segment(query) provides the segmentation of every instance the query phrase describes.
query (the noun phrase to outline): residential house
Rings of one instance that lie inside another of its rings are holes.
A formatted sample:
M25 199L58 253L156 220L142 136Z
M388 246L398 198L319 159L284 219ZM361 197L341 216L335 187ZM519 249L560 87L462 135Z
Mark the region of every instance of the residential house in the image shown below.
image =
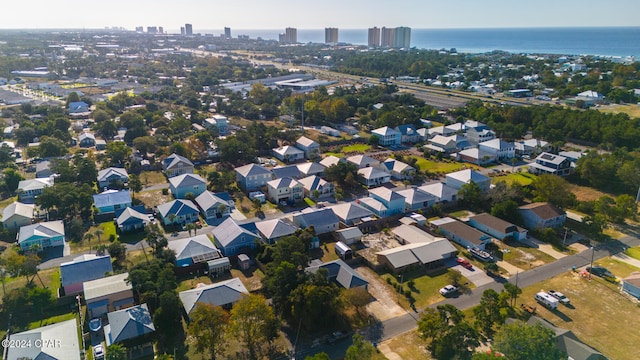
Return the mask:
M527 156L536 155L542 152L546 152L550 151L551 147L547 141L536 139L528 139L519 141L514 144L515 145L516 155L523 156Z
M478 148L468 148L470 149L465 149L458 152L458 158L459 160L482 166L491 162L496 161L496 157L491 153L483 151Z
M369 196L381 202L387 207L388 211L386 216L389 216L397 214L404 213L405 207L405 198L397 192L389 189L385 187L378 187L369 190Z
M22 344L26 346L5 346L6 355L5 359L10 360L36 359L57 360L78 360L82 359L80 349L77 320L73 317L72 319L22 332L10 334L7 338L11 343Z
M389 212L388 208L385 204L378 200L372 197L365 197L356 200L356 203L367 209L371 212L378 217L387 217Z
M464 125L465 125L465 134L469 142L473 145L478 145L479 143L495 139L495 134L486 124L476 121L471 120L467 120Z
M331 166L336 165L341 162L344 162L345 160L344 158L340 158L332 155L326 157L318 163L326 168L328 168Z
M178 294L182 302L185 313L189 316L198 303L207 304L214 306L219 306L227 310L231 309L233 305L245 296L250 294L242 282L237 277L227 280L207 285L200 284L194 289L183 291Z
M187 194L191 193L195 198L206 191L206 182L200 175L196 174L187 173L185 174L179 175L169 178L170 188L172 195L177 199L182 199L186 198Z
M228 218L213 230L212 233L215 245L219 248L224 256L229 257L247 252L256 247L256 240L260 240L256 227L254 223L240 225L233 218Z
M425 145L424 147L434 151L446 153L452 153L458 150L455 136L450 136L436 135L429 140L429 144Z
M505 141L501 139L492 139L478 144L478 149L484 152L492 154L496 159L501 160L507 160L515 157L515 146L513 142Z
M351 163L355 165L360 169L368 167L378 168L380 165L380 161L377 160L371 157L364 155L355 155L347 158L346 161Z
M34 215L34 210L35 206L32 204L25 204L18 202L13 202L4 209L2 213L2 219L3 227L8 230L16 231L22 227L28 225L32 224L33 219Z
M100 139L96 139L95 142L95 147L97 151L106 150L106 146L107 146L106 140Z
M392 146L397 146L401 145L401 133L389 127L385 126L384 127L372 130L372 136L378 137L378 144L385 147Z
M401 273L413 268L436 269L444 267L447 260L456 257L457 250L447 239L441 238L437 238L433 241L411 243L376 253L378 263L388 268L392 273L396 274Z
M320 131L322 134L331 135L329 136L339 137L341 132L333 128L326 126L322 126L320 127Z
M315 263L305 269L306 272L312 273L316 273L321 269L327 270L327 278L331 281L335 282L342 287L346 289L361 288L368 290L368 281L361 276L342 260L339 259L323 263L315 264Z
M59 220L55 221L44 222L23 226L19 229L18 236L18 244L22 250L28 250L35 245L42 249L59 246L63 246L65 241L65 232L63 220Z
M585 103L594 104L599 104L603 103L605 98L604 95L592 90L588 90L590 91L585 91L578 94L577 93L576 99L585 101Z
M436 203L436 197L432 194L423 191L417 188L408 188L410 189L399 190L396 192L400 195L405 199L405 208L404 212L408 212L420 210L429 208Z
M428 129L428 134L429 138L432 138L438 135L440 135L446 137L462 130L454 126L438 126ZM461 125L463 124L458 124Z
M227 201L217 196L213 192L209 191L205 191L196 197L195 201L199 208L202 215L206 220L219 219L225 217L230 216L231 212L231 209Z
M89 281L99 279L105 277L107 273L112 273L113 271L110 255L99 256L92 254L85 254L75 258L71 261L60 264L60 275L61 285L64 291L64 295L67 296L83 292L83 283Z
M219 134L223 136L229 134L229 126L227 117L219 114L215 114L210 118L205 119L205 126L210 129L217 129Z
M640 272L635 271L631 273L628 277L622 279L622 290L635 298L640 299Z
M144 212L144 206L137 206L135 207L128 207L123 210L116 211L116 223L118 231L122 233L133 232L144 229L146 225L150 222L150 216Z
M406 144L415 144L420 140L420 136L415 128L413 124L406 124L397 126L394 130L401 134L401 143Z
M319 235L335 231L339 229L339 224L340 220L330 208L323 208L321 209L309 209L293 216L293 223L304 229L313 226L316 234Z
M561 151L557 153L559 154L557 155L564 157L568 159L574 164L584 155L582 152L576 151Z
M320 176L324 173L325 167L315 162L308 162L296 165L301 175L299 176L303 177L307 176L316 175Z
M314 159L319 157L320 151L320 147L319 143L304 136L299 137L296 142L296 147L300 150L304 152L305 159Z
M255 164L250 164L236 168L235 167L236 176L236 180L239 186L246 191L257 190L264 186L266 186L267 182L273 179L273 175L272 172L259 165Z
M301 150L293 146L288 145L281 147L272 149L275 157L280 160L286 163L293 163L304 159L305 153Z
M299 182L303 185L304 191L304 195L311 198L318 199L333 197L335 193L335 189L333 183L327 181L316 175L312 175L299 180Z
M36 178L48 178L55 174L54 173L51 167L52 165L50 161L45 161L40 162L36 164Z
M392 158L387 158L381 165L381 169L390 173L392 177L397 180L412 179L416 172L416 169L408 164Z
M451 187L444 183L440 182L436 183L425 185L418 188L420 190L427 193L432 194L435 198L437 203L444 203L456 201L458 200L458 189Z
M469 225L498 239L503 240L508 237L512 237L515 241L523 241L527 239L527 230L510 223L487 213L483 213L469 217Z
M282 166L277 166L271 169L271 173L273 174L272 179L276 179L288 177L296 179L303 177L303 175L297 165L286 165Z
M348 226L352 226L362 222L363 220L371 217L374 215L372 211L369 210L364 207L353 202L348 202L327 207L327 209L331 209L336 216L338 217L340 222Z
M25 203L34 203L36 197L40 195L44 188L48 187L53 186L54 182L53 176L48 178L39 178L19 181L17 192L18 192L18 201Z
M566 219L566 213L548 202L539 202L521 206L517 209L523 219L525 226L530 230L534 229L553 228L561 227L564 223Z
M90 112L89 105L86 103L82 101L78 102L70 102L68 105L68 112L70 115L73 114L87 113Z
M294 234L299 229L297 227L287 221L280 219L270 219L272 220L267 220L256 222L255 225L259 234L260 234L265 242L269 244L274 244L278 240L286 236L290 236Z
M303 184L292 178L286 177L284 178L272 180L267 183L268 195L269 199L276 203L279 203L283 201L290 203L294 203L303 199L304 197L304 189Z
M481 250L485 249L486 244L491 243L491 237L453 218L447 217L432 221L431 224L443 233L448 239L457 243L465 248L473 248Z
M124 190L120 191L116 190L107 190L101 193L93 195L94 205L98 210L99 213L109 213L114 212L118 210L124 209L132 206L132 202L131 195L129 190Z
M572 331L554 326L552 323L542 318L535 316L531 316L527 322L528 325L533 326L539 324L553 331L555 340L555 347L563 353L569 360L609 360L604 355L579 340L577 336ZM508 324L511 319L507 319Z
M178 239L179 240L173 240L168 243L168 248L176 253L176 267L187 267L205 263L211 260L219 259L223 257L220 251L213 243L205 233L191 237Z
M146 358L153 358L154 354L153 341L153 335L155 332L155 327L146 303L119 310L110 312L107 315L108 324L104 326L104 332L105 342L107 347L113 344L118 343L123 345L127 352L127 359Z
M193 174L195 169L194 165L191 161L184 157L175 153L174 153L162 160L163 171L165 175L169 178L180 175L190 173L188 174Z
M193 223L199 220L199 211L196 205L188 200L177 199L157 206L157 213L165 226L175 224L182 224Z
M357 227L356 226L352 227L346 228L336 231L335 234L337 241L341 242L348 245L356 244L362 240L363 232Z
M491 179L488 177L474 170L470 169L465 169L452 173L446 174L446 185L453 188L457 190L461 189L463 185L473 182L484 192L488 191L490 187L491 183Z
M98 173L97 180L99 189L107 189L105 188L120 189L124 184L128 183L128 172L124 168L109 167L109 168L101 170Z
M364 168L358 169L357 174L361 175L363 184L368 187L379 186L383 184L391 182L391 175L386 172L373 167L366 167Z
M89 132L82 132L78 137L78 146L82 148L87 148L94 147L96 143L96 140L95 135Z
M573 163L568 158L558 155L543 152L535 159L535 163L531 163L529 167L529 172L536 174L551 174L559 176L566 176L570 174L573 169L571 165Z
M432 242L438 239L430 234L420 229L414 225L402 224L392 230L394 237L399 243L404 245L408 244L419 243Z
M132 285L128 280L129 273L122 273L89 281L85 281L83 285L84 299L86 303L88 318L94 318L99 317L112 311L123 309L134 305L134 299Z

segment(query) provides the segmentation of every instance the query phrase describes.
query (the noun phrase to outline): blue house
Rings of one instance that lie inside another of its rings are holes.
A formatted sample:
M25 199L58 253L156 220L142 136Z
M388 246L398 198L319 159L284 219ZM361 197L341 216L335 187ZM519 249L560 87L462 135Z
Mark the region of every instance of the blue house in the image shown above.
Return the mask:
M167 203L163 204L157 206L157 212L164 225L193 223L197 221L199 217L199 209L191 201L178 199ZM175 217L171 216L175 214Z
M107 190L101 193L93 195L94 203L95 207L99 210L99 213L108 213L127 208L127 207L131 207L131 198L130 191L128 190L119 191L115 190Z
M397 126L394 130L401 133L401 143L409 143L414 144L420 140L420 136L415 128L413 124L406 124Z
M192 193L196 197L206 191L206 182L200 175L188 173L169 178L170 188L173 195L176 199L184 199L188 193Z
M400 214L405 212L405 198L398 193L385 187L378 187L369 190L369 195L373 198L386 206L387 210L386 216L392 216L390 215Z
M123 210L116 211L116 223L117 227L120 232L132 232L138 230L142 230L150 222L149 215L145 214L144 206L139 206L135 207L128 207Z
M254 223L240 225L231 218L228 218L213 230L212 234L214 238L215 245L219 248L224 256L228 257L244 253L256 247L256 241L261 238L257 233L256 227Z
M69 103L68 108L68 113L71 114L86 113L90 111L89 106L88 104L82 101L78 102L73 102Z
M176 265L179 267L186 267L202 263L205 263L211 260L222 258L220 251L214 245L207 235L202 234L193 237L170 241L167 247L176 253Z
M63 246L65 241L65 231L62 219L57 221L54 221L38 223L21 227L18 234L18 243L22 250L27 250L35 245L40 247L40 249L59 246Z
M250 164L236 168L235 167L236 176L236 180L239 186L246 191L256 190L262 188L260 187L266 186L267 182L273 179L273 175L272 172L259 165L255 164Z

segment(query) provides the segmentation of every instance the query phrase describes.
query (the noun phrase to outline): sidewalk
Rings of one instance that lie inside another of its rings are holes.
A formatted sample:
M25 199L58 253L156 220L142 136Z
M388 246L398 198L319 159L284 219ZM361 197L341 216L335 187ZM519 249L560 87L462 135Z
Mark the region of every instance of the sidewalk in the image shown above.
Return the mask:
M640 260L631 257L623 253L619 253L612 256L615 259L626 263L635 267L640 268Z

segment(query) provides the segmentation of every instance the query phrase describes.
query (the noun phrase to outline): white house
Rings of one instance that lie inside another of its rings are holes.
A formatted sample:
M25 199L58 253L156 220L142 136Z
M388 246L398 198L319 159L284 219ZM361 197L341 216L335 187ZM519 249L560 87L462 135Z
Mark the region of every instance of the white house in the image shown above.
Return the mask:
M385 183L389 183L391 180L391 175L386 172L373 167L365 167L367 168L362 168L357 171L358 174L362 176L364 185L368 187L379 186Z
M297 162L295 161L303 160L306 154L301 150L295 147L287 145L282 147L276 148L273 149L274 156L278 159L286 163Z
M276 203L280 203L281 201L292 202L296 202L300 200L304 197L304 186L298 180L288 177L267 181L268 197Z
M513 142L508 142L501 139L493 139L488 141L482 142L478 144L478 149L485 152L489 153L495 156L499 160L511 159L511 158L515 157L515 146Z
M395 130L395 129L385 126L386 127L379 128L372 131L372 136L378 137L378 144L381 146L397 146L401 144L401 136L402 136L401 132Z
M302 136L296 140L296 146L297 148L304 152L305 158L312 159L318 157L320 152L320 147L319 143L304 136Z

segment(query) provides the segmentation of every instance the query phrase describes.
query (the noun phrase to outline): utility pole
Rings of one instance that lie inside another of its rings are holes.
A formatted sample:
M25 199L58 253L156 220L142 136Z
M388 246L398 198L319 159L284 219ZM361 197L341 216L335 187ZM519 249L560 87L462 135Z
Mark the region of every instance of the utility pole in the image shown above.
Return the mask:
M562 245L563 245L563 249L566 245L565 244L567 236L568 228L565 227L565 232Z
M591 280L592 273L593 269L593 265L594 257L595 247L592 243L592 250L590 266L589 271L589 280Z

